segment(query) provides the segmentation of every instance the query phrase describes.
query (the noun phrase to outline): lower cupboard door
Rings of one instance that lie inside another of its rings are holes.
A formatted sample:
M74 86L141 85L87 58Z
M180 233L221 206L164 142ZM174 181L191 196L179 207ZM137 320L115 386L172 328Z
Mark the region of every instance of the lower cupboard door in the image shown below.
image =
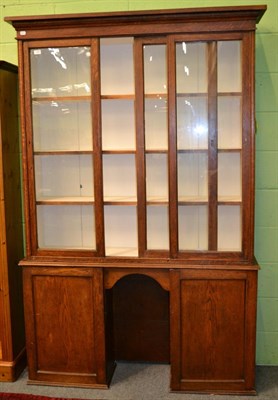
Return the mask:
M27 350L30 381L44 382L48 384L58 384L80 386L106 386L104 336L102 280L102 271L91 269L63 268L33 268L25 267L24 272L24 289L25 311L27 342Z
M171 386L172 390L180 390L192 392L254 393L255 345L256 295L257 271L196 271L185 270L181 271L172 271L171 280L171 365L172 369Z

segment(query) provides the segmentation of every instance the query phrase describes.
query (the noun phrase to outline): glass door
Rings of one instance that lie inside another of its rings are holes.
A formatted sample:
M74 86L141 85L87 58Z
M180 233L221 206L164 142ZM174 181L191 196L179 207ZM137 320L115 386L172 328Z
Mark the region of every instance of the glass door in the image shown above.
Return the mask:
M145 38L121 37L93 39L75 46L35 47L30 48L32 127L33 133L32 144L34 163L34 198L38 248L44 250L89 250L100 256L115 257L188 257L194 253L242 252L243 200L243 138L242 40L218 40L194 41L192 37L171 35L167 38Z
M180 252L195 251L241 252L242 248L242 104L241 40L236 40L201 42L183 41L175 41L175 68L177 155L178 229L178 247Z
M30 52L31 74L31 91L34 162L35 202L37 225L37 244L39 249L72 249L95 250L96 246L95 227L93 162L94 154L93 147L91 85L91 50L89 45L70 47L31 48Z
M208 250L208 198L209 194L208 185L208 127L209 123L208 114L208 81L207 58L207 43L190 43L182 42L176 44L176 90L177 124L177 174L178 196L178 214L179 250Z
M134 59L133 50L133 37L126 38L106 38L100 39L100 66L101 88L101 129L103 185L104 220L105 255L120 257L138 257L137 210L137 181L136 158L135 111Z
M169 178L168 167L168 98L167 94L168 90L167 77L167 46L163 43L149 43L145 42L143 45L143 65L144 87L144 115L145 169L146 201L146 249L151 251L164 250L169 251L169 191L168 182Z
M169 171L168 94L167 41L162 38L137 38L135 42L136 99L137 156L138 172L138 221L139 243L139 254L143 257L162 257L169 256L169 183Z
M217 41L217 105L218 123L217 127L218 137L218 230L217 247L218 251L241 251L242 243L242 146L242 100L241 41Z

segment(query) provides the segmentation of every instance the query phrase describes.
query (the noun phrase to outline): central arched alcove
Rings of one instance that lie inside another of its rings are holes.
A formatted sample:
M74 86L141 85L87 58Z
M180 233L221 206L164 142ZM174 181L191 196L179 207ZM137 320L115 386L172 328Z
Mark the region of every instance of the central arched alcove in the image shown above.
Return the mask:
M154 279L148 276L141 274L130 274L119 279L107 293L110 305L109 312L113 314L111 320L113 335L113 352L116 360L154 362L170 363L169 336L169 291L163 289L159 283Z

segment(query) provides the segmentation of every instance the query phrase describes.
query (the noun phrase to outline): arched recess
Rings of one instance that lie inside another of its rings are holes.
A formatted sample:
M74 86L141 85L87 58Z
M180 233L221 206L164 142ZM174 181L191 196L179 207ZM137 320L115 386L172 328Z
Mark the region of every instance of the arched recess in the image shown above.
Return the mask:
M113 343L113 348L114 358L118 360L146 362L159 362L170 363L169 334L169 291L164 289L161 284L166 285L161 276L158 280L145 274L141 274L133 272L119 278L118 274L111 276L110 284L113 280L114 284L110 289L106 289L107 308L109 313L113 315L109 319L110 339Z

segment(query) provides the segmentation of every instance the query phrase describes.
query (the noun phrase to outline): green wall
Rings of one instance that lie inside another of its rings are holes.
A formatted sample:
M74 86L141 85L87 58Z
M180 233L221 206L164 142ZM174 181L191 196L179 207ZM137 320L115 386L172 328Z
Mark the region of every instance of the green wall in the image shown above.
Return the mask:
M6 16L46 14L132 10L141 9L148 9L238 5L267 4L268 9L257 28L256 55L256 115L258 128L256 137L257 147L256 192L255 253L261 268L259 275L257 341L257 363L267 365L278 365L278 0L132 0L4 0L0 0L0 59L17 64L17 47L14 29L2 20Z

